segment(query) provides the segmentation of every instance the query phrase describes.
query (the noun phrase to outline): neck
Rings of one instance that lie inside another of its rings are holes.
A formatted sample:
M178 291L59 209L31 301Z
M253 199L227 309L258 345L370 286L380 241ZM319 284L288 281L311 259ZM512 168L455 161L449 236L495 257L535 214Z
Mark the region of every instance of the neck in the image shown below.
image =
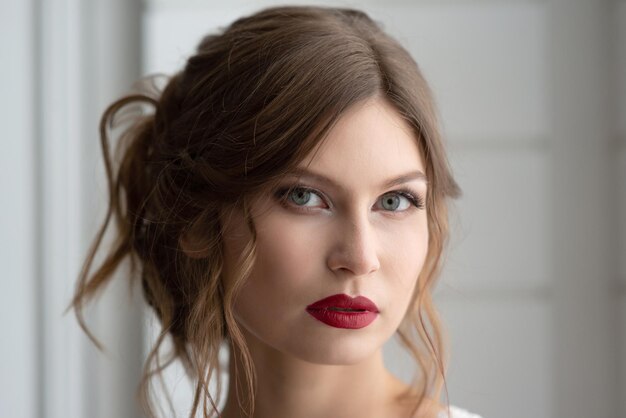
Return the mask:
M397 408L397 396L401 388L406 386L385 369L381 349L359 364L341 365L315 364L301 360L264 344L244 331L257 379L254 413L251 418L347 417L358 417L362 418L392 416L389 412ZM246 378L240 352L231 345L231 353L229 367L229 388L227 400L221 418L249 418L238 404L244 405L249 412L251 403L246 394ZM234 382L239 381L239 398Z

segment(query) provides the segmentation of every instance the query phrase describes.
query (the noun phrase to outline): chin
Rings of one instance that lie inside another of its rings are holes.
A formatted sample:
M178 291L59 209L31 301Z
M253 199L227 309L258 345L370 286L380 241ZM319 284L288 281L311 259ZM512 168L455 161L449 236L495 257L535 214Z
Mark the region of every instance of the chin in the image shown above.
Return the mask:
M358 364L370 358L382 347L382 343L378 343L364 336L353 336L356 338L334 338L333 340L319 339L312 344L306 344L302 339L300 344L290 347L288 352L293 356L303 361L315 364L326 365L353 365Z

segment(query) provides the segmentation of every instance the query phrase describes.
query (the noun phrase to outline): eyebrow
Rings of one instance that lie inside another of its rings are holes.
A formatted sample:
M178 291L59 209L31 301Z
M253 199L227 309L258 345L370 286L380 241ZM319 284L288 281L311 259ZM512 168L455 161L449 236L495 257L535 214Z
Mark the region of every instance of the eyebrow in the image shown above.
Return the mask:
M287 175L292 175L297 177L311 180L337 188L343 188L337 182L323 175L304 168L299 168L299 167L290 171ZM397 185L406 183L411 181L418 180L428 184L427 176L419 170L415 170L383 182L380 186L382 188L389 188Z

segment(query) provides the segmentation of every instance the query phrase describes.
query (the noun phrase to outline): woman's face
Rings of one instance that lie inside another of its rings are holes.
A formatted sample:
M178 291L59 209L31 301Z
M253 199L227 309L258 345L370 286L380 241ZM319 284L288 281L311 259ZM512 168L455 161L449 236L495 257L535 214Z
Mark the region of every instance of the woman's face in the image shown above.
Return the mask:
M425 208L426 186L424 164L411 128L384 99L375 98L353 107L338 121L325 142L299 165L300 171L284 179L277 190L254 201L251 211L257 232L257 258L249 278L241 290L234 307L236 319L246 335L268 349L288 354L309 362L323 364L355 364L374 354L393 335L403 318L424 262L428 247L427 215ZM342 328L329 325L315 318L306 307L328 296L342 293L352 297L364 296L374 302L378 310L370 324L360 328ZM228 281L239 263L239 257L250 236L240 212L224 218L225 277Z

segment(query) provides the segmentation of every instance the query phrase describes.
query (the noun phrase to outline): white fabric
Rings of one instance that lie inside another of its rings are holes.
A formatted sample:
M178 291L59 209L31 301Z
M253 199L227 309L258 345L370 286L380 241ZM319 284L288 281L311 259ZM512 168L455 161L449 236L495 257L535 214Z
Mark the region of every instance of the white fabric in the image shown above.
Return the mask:
M438 418L483 418L478 415L471 413L464 409L459 408L454 406L450 406L450 411L451 415L449 416L448 416L446 411L445 410L440 412Z

